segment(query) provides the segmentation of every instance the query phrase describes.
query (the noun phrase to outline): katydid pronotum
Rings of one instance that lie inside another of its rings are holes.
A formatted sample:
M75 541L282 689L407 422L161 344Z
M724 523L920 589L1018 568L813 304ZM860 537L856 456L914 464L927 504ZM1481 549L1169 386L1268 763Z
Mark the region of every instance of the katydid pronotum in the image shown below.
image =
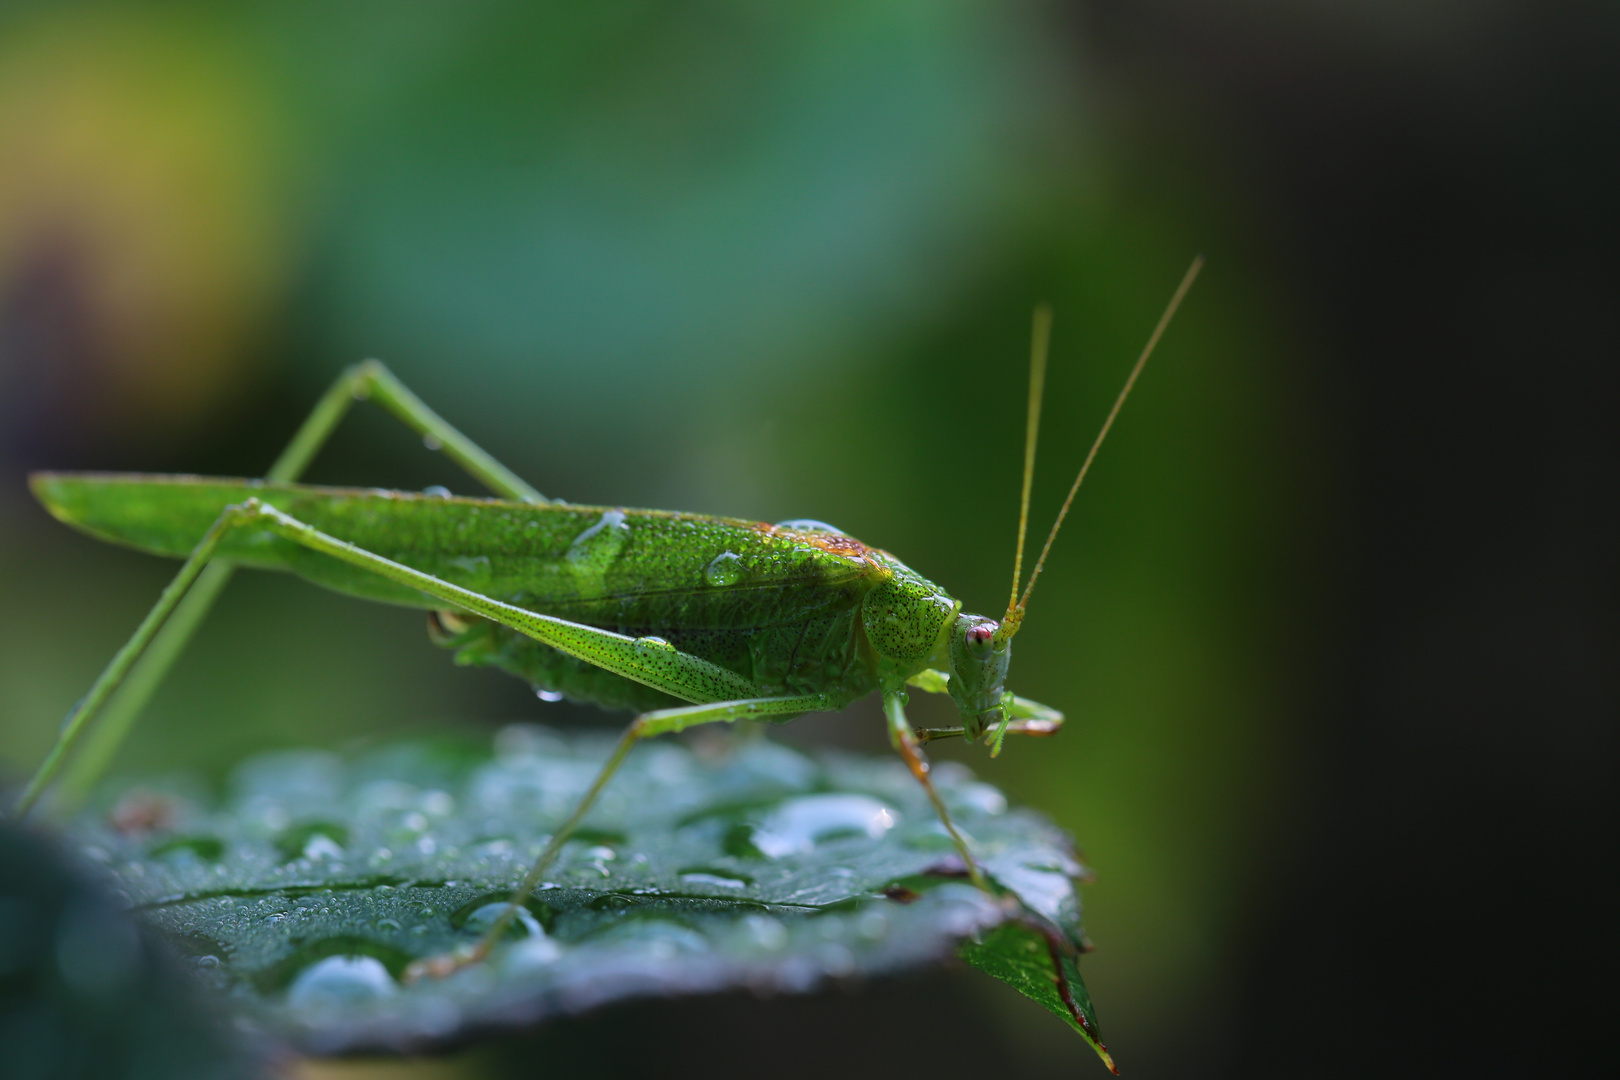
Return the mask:
M991 888L931 782L922 743L951 736L984 741L996 755L1008 734L1051 735L1063 724L1063 714L1005 689L1011 645L1058 528L1128 393L1202 265L1201 257L1187 271L1130 373L1066 498L1027 583L1021 578L1050 321L1047 308L1036 309L1020 523L1011 599L1000 622L963 611L962 604L888 554L818 522L799 520L772 525L696 514L551 503L442 419L374 360L354 366L337 379L262 481L131 474L38 473L31 488L56 518L99 538L186 561L144 621L70 713L54 746L15 802L13 816L26 815L77 751L76 781L84 785L98 773L237 565L291 571L327 587L366 599L427 609L434 639L457 650L458 661L501 667L551 694L637 713L582 799L552 834L503 914L477 944L458 954L417 960L410 975L443 975L487 955L637 741L699 725L748 719L784 721L806 713L836 711L877 690L892 745L926 792L974 885ZM355 400L378 402L497 496L482 498L308 486L295 483ZM915 730L906 717L907 687L950 695L960 711L960 726Z

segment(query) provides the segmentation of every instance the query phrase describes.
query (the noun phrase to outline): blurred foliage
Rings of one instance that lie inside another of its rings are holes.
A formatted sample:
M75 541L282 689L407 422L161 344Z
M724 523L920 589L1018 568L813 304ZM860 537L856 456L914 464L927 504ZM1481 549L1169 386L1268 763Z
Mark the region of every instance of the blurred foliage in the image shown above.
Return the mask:
M248 1054L236 1047L191 976L174 963L161 943L139 929L105 884L42 836L0 825L0 1059L9 1080L103 1080L107 1078L171 1078L175 1080L224 1080L258 1074Z
M95 467L247 474L262 470L341 364L378 354L433 405L550 496L781 519L811 515L888 549L986 614L1002 610L1014 543L1029 309L1046 298L1058 312L1032 532L1041 535L1117 387L1189 257L1203 248L1212 262L1105 449L1036 593L1012 673L1019 692L1065 709L1072 722L1060 739L1016 746L994 763L968 749L975 770L1076 833L1100 874L1087 899L1096 951L1085 971L1126 1064L1222 1022L1215 986L1283 792L1290 685L1284 629L1296 602L1301 413L1271 284L1257 276L1244 214L1214 163L1162 155L1079 63L1079 32L1040 4L849 2L782 8L714 1L694 4L101 4L13 7L0 19L0 160L28 165L0 170L0 604L0 754L13 775L33 766L65 711L139 619L173 568L70 535L26 500L26 467ZM417 614L362 607L285 578L241 576L120 759L126 771L200 768L217 777L251 749L344 742L400 722L426 729L535 716L600 727L617 721L534 699L495 672L455 670L427 641ZM356 415L310 479L399 486L471 486L380 417ZM802 720L787 738L881 749L878 711L868 702L844 718ZM1028 1068L1046 1072L1074 1048L1029 1036ZM1020 1036L1049 1021L1038 1011L997 1013Z

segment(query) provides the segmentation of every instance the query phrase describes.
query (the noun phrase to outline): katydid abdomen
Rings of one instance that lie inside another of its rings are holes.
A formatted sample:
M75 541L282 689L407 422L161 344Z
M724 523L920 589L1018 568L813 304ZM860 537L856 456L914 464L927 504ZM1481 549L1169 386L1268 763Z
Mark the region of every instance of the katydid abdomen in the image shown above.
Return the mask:
M45 473L32 478L33 491L57 518L98 538L169 557L185 557L225 507L254 497L325 533L443 580L515 606L638 638L652 636L743 676L770 694L825 693L852 702L877 686L879 661L866 635L861 606L875 589L925 594L942 616L955 611L955 601L886 554L840 533L683 513L311 486L185 476ZM437 618L435 640L457 650L457 662L500 667L546 691L607 708L642 711L679 705L678 698L597 667L486 619ZM241 528L222 539L219 555L247 566L290 571L337 592L393 604L441 610L443 602L265 531Z

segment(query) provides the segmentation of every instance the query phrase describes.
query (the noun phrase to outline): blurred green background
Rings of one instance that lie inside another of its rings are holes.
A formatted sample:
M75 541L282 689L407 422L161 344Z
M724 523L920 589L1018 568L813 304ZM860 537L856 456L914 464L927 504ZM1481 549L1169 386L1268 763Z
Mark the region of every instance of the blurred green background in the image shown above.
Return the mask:
M1030 307L1049 299L1057 315L1032 529L1042 534L1130 363L1193 253L1211 261L1103 453L1034 599L1013 670L1017 689L1070 714L1062 739L1015 745L1002 759L941 747L1076 833L1099 877L1084 893L1095 951L1083 967L1112 1049L1134 1076L1220 1074L1253 1053L1244 958L1278 899L1313 803L1311 762L1347 593L1345 513L1360 467L1345 405L1357 359L1332 342L1379 260L1309 246L1290 184L1320 183L1277 152L1324 135L1307 115L1277 134L1289 92L1326 105L1321 122L1354 128L1348 71L1376 85L1392 66L1474 88L1470 57L1514 31L1451 5L1419 17L1395 5L1240 5L1221 18L1178 4L932 3L282 3L8 5L0 17L0 760L14 779L39 759L61 717L151 603L174 566L90 542L47 519L22 486L28 467L259 474L340 366L379 356L437 409L547 494L574 501L667 507L764 519L820 517L896 554L978 610L998 614L1011 576ZM428 643L419 613L365 607L282 577L240 575L117 762L124 773L200 772L216 780L249 751L444 728L485 731L513 718L599 727L619 720L535 699L504 675L458 669ZM311 1066L309 1076L525 1076L573 1054L613 1063L615 1032L662 1022L671 1072L741 1025L841 1047L854 1071L878 1041L916 1049L938 1074L1055 1075L1085 1058L1077 1041L997 985L942 975L806 1002L658 1005L433 1063ZM309 474L314 481L475 490L392 422L361 409ZM882 750L878 711L869 701L842 718L800 720L783 738ZM778 1045L784 1076L800 1075L796 1045ZM1356 175L1398 187L1401 164Z

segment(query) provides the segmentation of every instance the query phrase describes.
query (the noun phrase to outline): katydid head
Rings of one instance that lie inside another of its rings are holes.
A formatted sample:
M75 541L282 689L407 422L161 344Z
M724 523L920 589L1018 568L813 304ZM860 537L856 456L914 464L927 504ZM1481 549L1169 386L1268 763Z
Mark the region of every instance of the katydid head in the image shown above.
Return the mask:
M974 741L1002 721L1005 681L1010 659L1010 640L997 638L998 623L986 617L961 613L956 616L950 635L949 654L950 677L947 687L960 712L967 738Z
M949 686L963 717L967 737L977 738L993 725L998 727L993 753L999 751L1001 736L1006 730L1004 682L1010 656L1010 642L1022 624L1030 596L1055 539L1090 466L1155 346L1202 267L1202 255L1193 260L1144 347L1093 443L1047 537L1033 571L1019 595L1052 316L1050 307L1042 303L1034 311L1024 470L1014 578L1007 611L999 624L981 616L960 615L952 632L950 655L952 674Z

